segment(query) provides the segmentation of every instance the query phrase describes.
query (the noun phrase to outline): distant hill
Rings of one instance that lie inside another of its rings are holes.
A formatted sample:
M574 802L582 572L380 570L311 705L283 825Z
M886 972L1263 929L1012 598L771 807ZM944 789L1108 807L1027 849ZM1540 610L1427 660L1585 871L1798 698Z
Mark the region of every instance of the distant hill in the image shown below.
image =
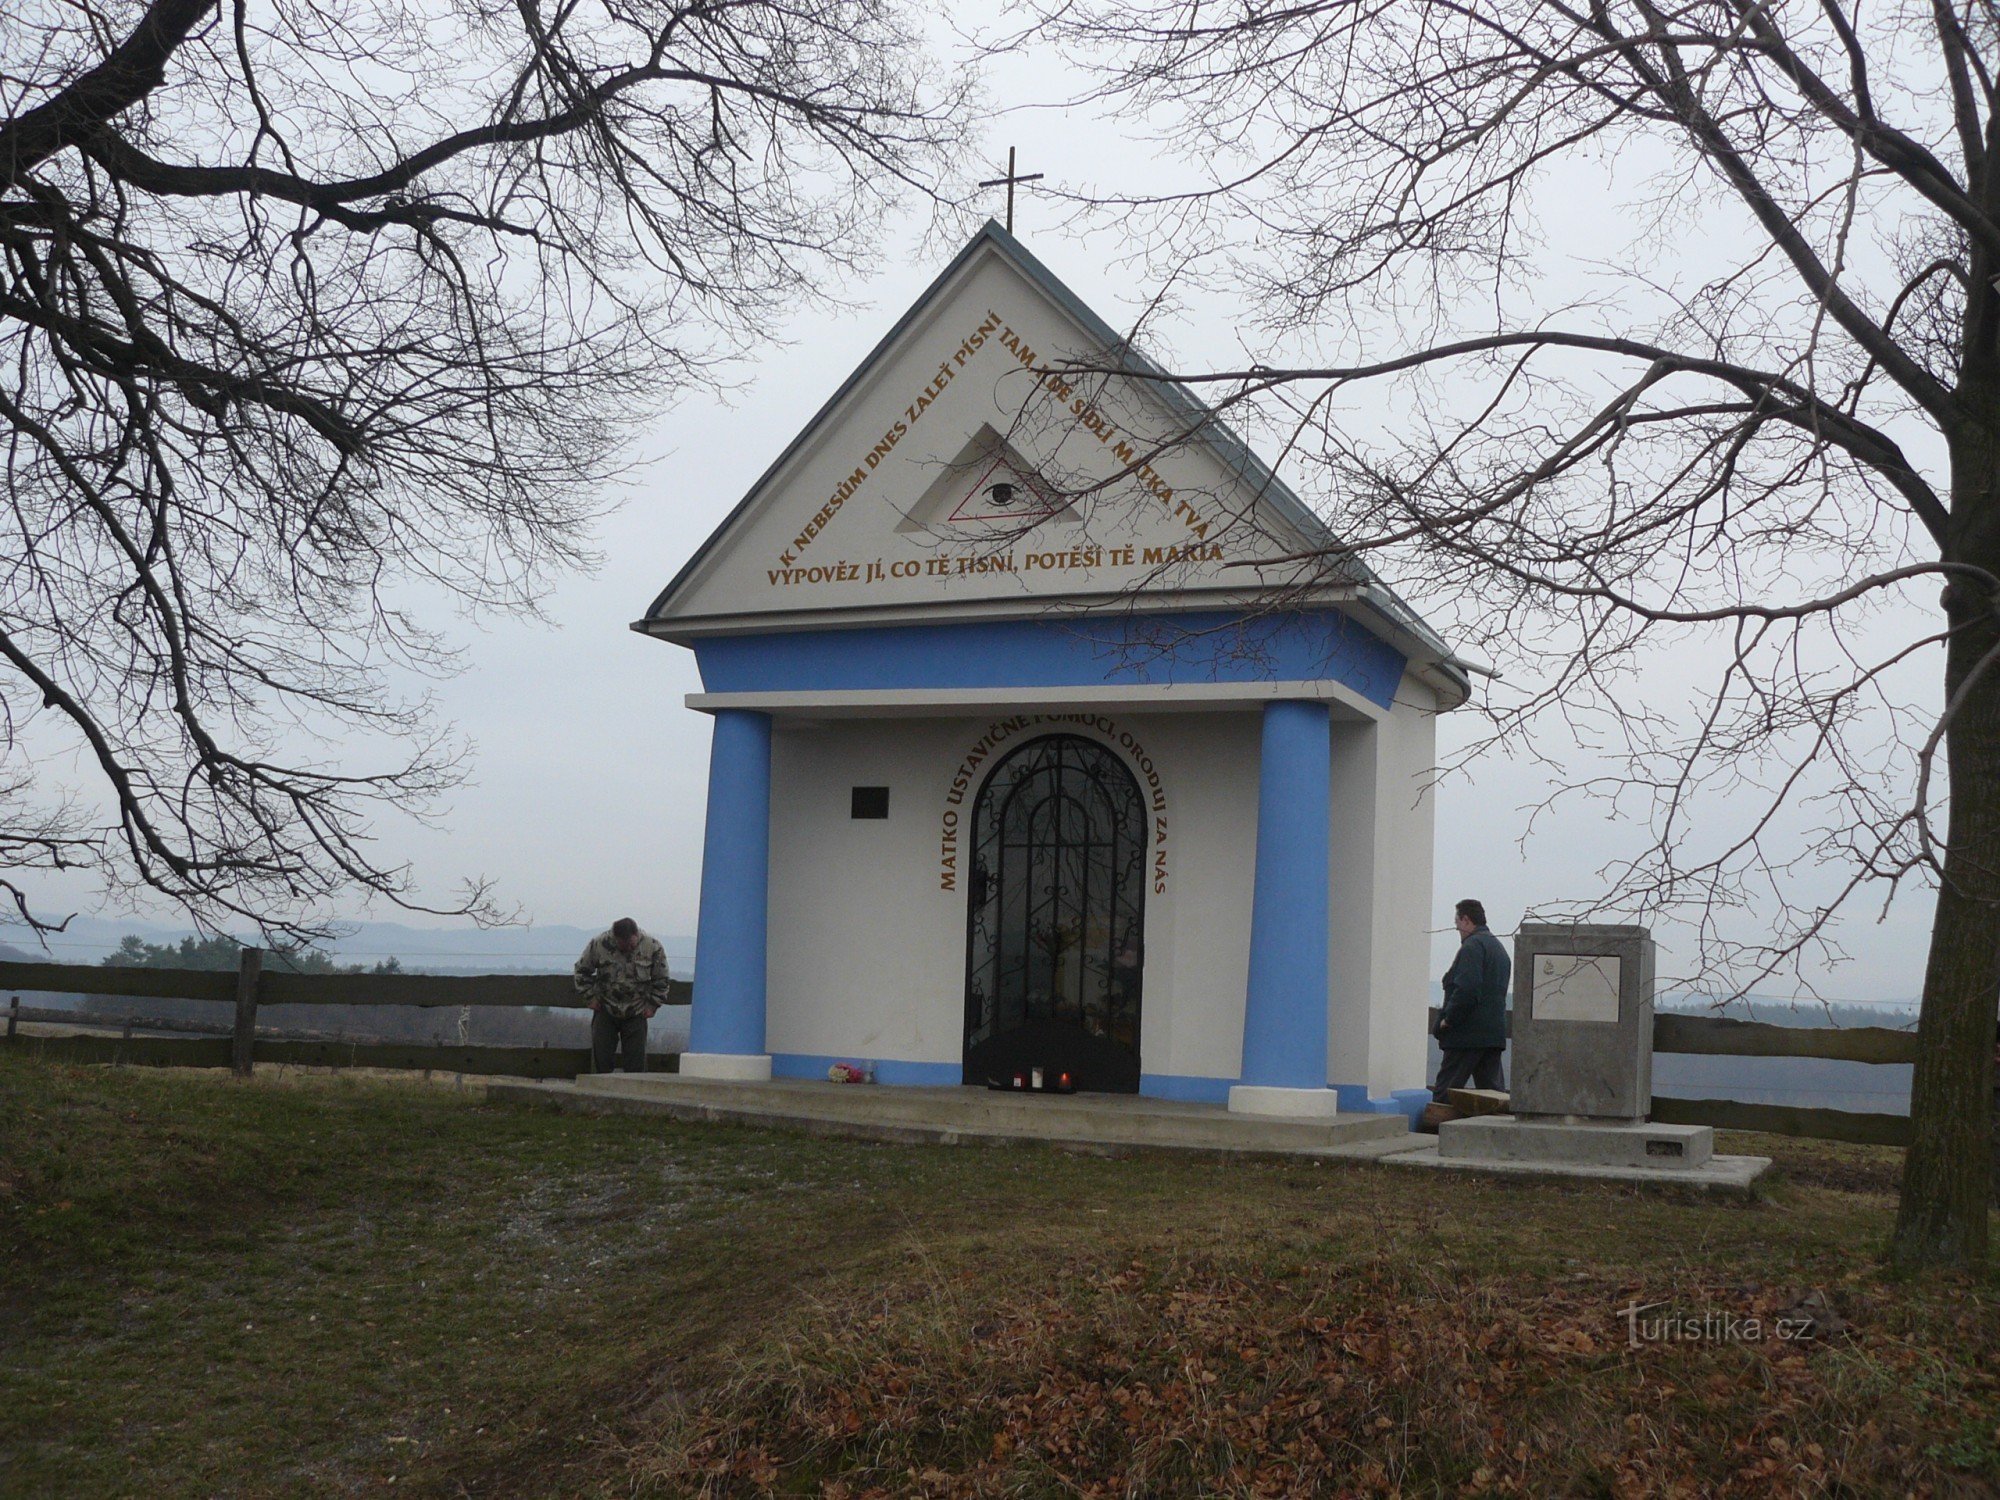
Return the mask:
M482 930L474 928L424 928L398 922L355 923L352 931L324 949L337 962L371 965L382 958L397 957L405 970L451 974L566 972L598 928L555 924ZM48 952L24 951L21 960L95 964L112 952L126 934L135 935L150 943L176 943L191 930L130 919L77 916L63 932L48 936ZM693 974L694 944L692 936L657 934L667 950L672 971L680 978ZM36 940L17 924L0 923L0 945L35 951Z
M328 953L341 962L371 962L392 956L400 959L405 969L444 973L527 972L568 972L585 945L604 928L558 925L483 930L466 928L420 928L392 922L359 923L353 934L327 946ZM692 936L657 934L668 953L671 971L683 978L693 973L695 944Z
M1776 999L1752 995L1717 1007L1704 998L1684 993L1672 993L1659 998L1657 1010L1676 1014L1703 1015L1796 1027L1884 1026L1893 1029L1913 1029L1916 1024L1920 1000L1886 999L1872 1003Z

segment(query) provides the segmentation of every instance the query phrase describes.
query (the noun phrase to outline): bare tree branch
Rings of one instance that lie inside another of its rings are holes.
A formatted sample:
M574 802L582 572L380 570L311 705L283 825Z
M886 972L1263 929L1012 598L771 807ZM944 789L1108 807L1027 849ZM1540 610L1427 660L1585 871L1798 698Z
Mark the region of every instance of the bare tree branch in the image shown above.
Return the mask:
M35 59L0 106L0 784L0 853L14 870L85 867L111 889L163 892L202 925L260 926L275 938L310 942L341 909L374 896L422 909L498 914L482 882L440 905L376 850L380 818L424 815L464 774L465 751L416 692L391 687L453 670L457 655L424 621L451 607L532 614L555 574L590 563L589 534L634 425L762 339L773 315L861 265L883 215L911 196L940 210L961 142L970 84L933 66L894 0L843 0L803 9L767 0L579 0L481 10L267 0L202 3L27 0L0 13L0 55ZM73 786L34 773L68 753L89 770Z
M1189 8L1169 0L1030 2L1033 36L1097 67L1091 102L1152 123L1189 178L1152 196L1070 187L1080 217L1115 216L1165 275L1249 301L1254 356L1232 367L1144 376L1204 393L1217 415L1277 438L1326 528L1259 569L1308 591L1373 570L1505 675L1484 691L1484 725L1445 770L1501 749L1548 773L1529 826L1582 798L1633 834L1599 872L1603 890L1549 907L1684 923L1696 942L1688 980L1726 992L1837 961L1840 914L1863 891L1935 900L1912 1113L1918 1120L1894 1251L1908 1265L1983 1259L1996 998L2000 995L2000 358L2000 117L1994 89L2000 10L1983 0L1863 13L1845 0L1416 0L1388 7L1352 0Z

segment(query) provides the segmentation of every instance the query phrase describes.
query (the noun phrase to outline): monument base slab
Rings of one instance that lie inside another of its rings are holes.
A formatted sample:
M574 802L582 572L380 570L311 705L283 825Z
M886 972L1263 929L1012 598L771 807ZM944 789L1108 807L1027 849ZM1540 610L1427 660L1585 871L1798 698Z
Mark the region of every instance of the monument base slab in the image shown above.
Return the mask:
M1687 1171L1702 1168L1713 1156L1713 1127L1649 1123L1566 1123L1526 1120L1510 1115L1491 1115L1445 1122L1439 1128L1439 1155L1442 1160L1473 1162L1561 1163L1574 1165Z
M1663 1190L1690 1190L1752 1200L1758 1196L1757 1185L1773 1164L1769 1157L1715 1155L1698 1168L1635 1167L1546 1160L1448 1159L1441 1157L1436 1140L1417 1136L1414 1148L1381 1158L1387 1165L1451 1172L1498 1179L1583 1182Z

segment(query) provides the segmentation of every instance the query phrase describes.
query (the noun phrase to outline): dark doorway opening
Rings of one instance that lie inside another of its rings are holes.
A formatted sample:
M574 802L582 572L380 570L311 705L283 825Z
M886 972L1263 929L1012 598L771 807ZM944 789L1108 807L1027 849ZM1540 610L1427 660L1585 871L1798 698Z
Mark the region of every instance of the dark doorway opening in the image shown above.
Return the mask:
M1050 1080L1066 1072L1081 1090L1137 1093L1139 1086L1147 821L1137 782L1115 754L1087 738L1057 734L1028 741L1006 756L988 777L974 805L970 864L964 1082L978 1085L1041 1069Z

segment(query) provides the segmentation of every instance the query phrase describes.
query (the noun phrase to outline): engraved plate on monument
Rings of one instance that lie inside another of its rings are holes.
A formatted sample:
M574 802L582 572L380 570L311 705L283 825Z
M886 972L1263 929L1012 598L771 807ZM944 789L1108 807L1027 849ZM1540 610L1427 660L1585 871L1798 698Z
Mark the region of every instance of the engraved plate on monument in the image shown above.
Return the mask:
M1510 1063L1513 1114L1519 1118L1643 1121L1650 1108L1654 962L1654 945L1647 929L1635 926L1523 924L1515 936L1515 984Z
M1619 957L1587 954L1543 953L1536 961L1533 1010L1536 1021L1577 1021L1616 1024L1619 1018L1619 994L1622 966Z

